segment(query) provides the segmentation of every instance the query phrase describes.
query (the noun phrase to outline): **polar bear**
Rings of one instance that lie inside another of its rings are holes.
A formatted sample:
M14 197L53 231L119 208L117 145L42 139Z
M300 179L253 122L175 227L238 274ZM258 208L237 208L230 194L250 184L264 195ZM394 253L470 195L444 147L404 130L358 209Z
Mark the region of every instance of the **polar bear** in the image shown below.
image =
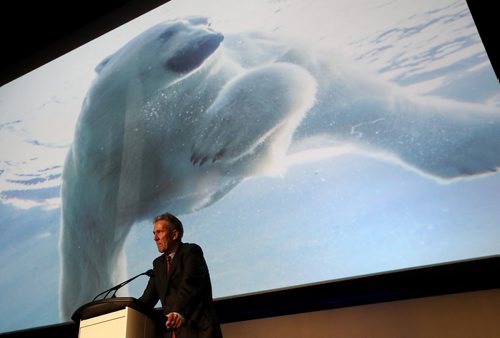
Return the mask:
M497 171L500 164L500 113L494 109L472 104L460 104L439 99L411 97L398 89L358 73L340 60L295 42L255 33L224 35L211 29L205 17L191 17L158 24L136 37L96 67L97 75L87 94L78 120L73 143L68 153L63 171L61 245L61 318L68 319L77 307L90 301L98 293L126 279L123 245L132 224L167 210L179 214L189 213L213 204L248 176L281 173L286 155L308 148L348 144L361 149L369 149L432 177L447 179Z
M224 36L209 29L206 18L193 17L155 25L96 66L97 76L86 96L77 124L74 140L66 159L63 172L61 254L62 266L60 312L66 320L77 307L92 300L94 295L125 279L125 266L122 248L132 223L167 210L180 214L200 209L216 201L250 173L258 172L262 163L270 163L285 155L295 129L314 102L316 82L310 74L299 66L284 62L273 63L244 70L239 66L226 64L223 55L216 55ZM206 141L190 145L190 140L204 136L225 149L214 153L205 147ZM213 135L211 128L214 123L227 125L226 134ZM200 152L219 160L196 165ZM253 96L245 95L252 90Z

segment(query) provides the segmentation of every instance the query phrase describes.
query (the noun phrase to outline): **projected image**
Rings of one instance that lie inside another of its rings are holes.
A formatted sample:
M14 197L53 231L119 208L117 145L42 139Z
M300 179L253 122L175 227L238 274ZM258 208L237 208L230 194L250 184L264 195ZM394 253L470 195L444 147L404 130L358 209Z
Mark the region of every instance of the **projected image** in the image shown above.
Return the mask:
M148 269L158 253L152 240L152 217L167 210L179 216L185 226L184 240L202 245L211 273L215 298L220 298L498 254L500 179L500 88L464 1L319 1L253 1L249 3L189 1L172 1L98 39L1 88L0 137L2 141L0 225L2 229L0 257L6 276L0 282L3 300L0 315L13 319L0 325L0 332L22 328L28 316L32 326L67 321L74 311L104 290ZM139 298L147 281L143 278L119 292Z

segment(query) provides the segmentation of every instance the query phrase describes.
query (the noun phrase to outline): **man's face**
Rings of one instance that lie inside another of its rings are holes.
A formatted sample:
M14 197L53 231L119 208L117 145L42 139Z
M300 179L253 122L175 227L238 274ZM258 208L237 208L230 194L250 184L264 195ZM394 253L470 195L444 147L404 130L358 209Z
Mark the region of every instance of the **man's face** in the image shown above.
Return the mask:
M178 231L175 230L169 231L168 224L165 220L160 220L154 223L154 228L153 232L155 241L159 252L169 254L174 251L177 245Z

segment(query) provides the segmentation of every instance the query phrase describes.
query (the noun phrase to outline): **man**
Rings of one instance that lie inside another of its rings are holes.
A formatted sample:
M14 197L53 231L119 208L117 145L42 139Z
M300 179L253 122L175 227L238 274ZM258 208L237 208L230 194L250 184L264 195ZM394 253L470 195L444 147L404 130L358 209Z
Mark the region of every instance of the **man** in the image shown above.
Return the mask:
M155 217L154 222L154 238L159 252L164 253L153 261L154 276L149 281L143 294L139 299L152 307L160 300L166 318L165 325L168 330L173 332L167 332L166 337L185 338L222 338L222 333L217 321L213 303L211 283L208 268L201 249L199 245L182 242L183 226L180 220L169 212Z

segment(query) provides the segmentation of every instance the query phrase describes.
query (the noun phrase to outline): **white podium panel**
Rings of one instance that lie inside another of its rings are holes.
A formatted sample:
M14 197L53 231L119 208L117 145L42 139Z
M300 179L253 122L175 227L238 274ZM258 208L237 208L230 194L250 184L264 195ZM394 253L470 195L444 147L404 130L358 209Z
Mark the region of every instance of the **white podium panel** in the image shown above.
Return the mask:
M129 307L125 307L124 309L116 311L80 321L79 338L155 338L155 329L153 321L148 317L140 312Z

